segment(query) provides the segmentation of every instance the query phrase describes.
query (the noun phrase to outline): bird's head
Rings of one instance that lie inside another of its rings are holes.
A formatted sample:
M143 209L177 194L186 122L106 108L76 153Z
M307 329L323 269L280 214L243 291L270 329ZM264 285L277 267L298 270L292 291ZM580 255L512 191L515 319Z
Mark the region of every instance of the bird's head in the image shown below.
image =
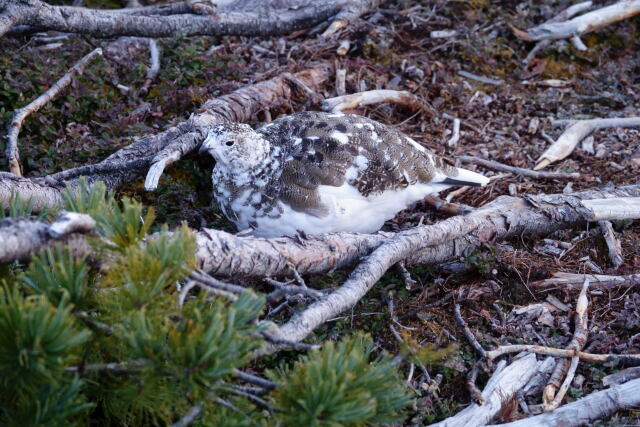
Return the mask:
M269 154L270 146L269 142L260 134L252 129L249 125L237 123L227 123L214 126L209 131L206 138L200 147L200 152L207 152L213 156L219 166L238 173L252 170L262 164Z

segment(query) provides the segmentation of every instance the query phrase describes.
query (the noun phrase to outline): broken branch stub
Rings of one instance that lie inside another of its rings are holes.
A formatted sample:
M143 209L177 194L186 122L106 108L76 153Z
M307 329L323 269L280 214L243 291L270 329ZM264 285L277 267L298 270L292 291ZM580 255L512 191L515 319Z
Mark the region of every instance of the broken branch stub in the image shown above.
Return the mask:
M454 416L432 425L434 427L472 427L484 425L492 420L500 411L505 404L512 399L517 392L524 387L538 370L542 363L536 361L535 355L529 354L514 361L509 365L502 369L497 369L489 380L481 395L483 399L483 404L472 403L466 408Z
M362 106L383 103L392 103L402 105L407 107L414 111L419 110L422 106L420 100L413 94L407 91L385 90L384 89L367 91L326 99L321 106L322 110L330 112L340 112L355 109Z
M536 27L531 28L525 31L512 27L514 34L520 38L527 41L554 40L571 38L583 34L588 33L611 24L634 16L640 12L640 0L623 0L613 4L584 14L569 20L557 22L547 22ZM583 5L585 6L577 9L584 10L588 8L585 2L573 6L576 7Z
M636 127L640 126L640 117L634 117L630 118L619 118L597 119L583 120L577 121L570 125L560 137L549 147L545 151L539 158L534 170L539 170L554 162L561 160L569 156L580 142L592 132L597 129L616 127Z

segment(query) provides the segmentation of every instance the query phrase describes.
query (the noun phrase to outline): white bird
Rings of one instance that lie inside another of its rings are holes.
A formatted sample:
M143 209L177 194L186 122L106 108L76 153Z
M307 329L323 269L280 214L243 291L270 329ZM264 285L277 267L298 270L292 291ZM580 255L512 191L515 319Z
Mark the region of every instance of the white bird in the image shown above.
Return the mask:
M199 151L209 153L217 160L212 176L215 199L226 217L241 230L252 229L255 236L267 237L296 235L300 231L309 234L337 232L352 232L369 233L377 231L400 211L431 193L437 193L451 187L460 185L481 186L489 182L488 178L474 172L448 165L442 159L399 131L361 116L335 113L303 112L280 118L256 131L246 124L231 123L218 125L211 128Z

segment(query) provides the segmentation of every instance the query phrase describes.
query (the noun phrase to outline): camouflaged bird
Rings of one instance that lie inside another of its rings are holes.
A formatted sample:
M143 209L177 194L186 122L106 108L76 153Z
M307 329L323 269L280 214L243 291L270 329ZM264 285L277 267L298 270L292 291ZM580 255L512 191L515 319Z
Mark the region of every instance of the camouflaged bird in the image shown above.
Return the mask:
M447 165L443 160L397 130L361 116L335 113L303 112L278 119L255 131L246 124L232 123L217 125L210 130L200 150L209 152L217 161L212 175L215 198L225 216L241 230L252 229L254 235L264 237L295 235L300 231L310 234L316 234L342 231L368 233L377 231L400 211L431 193L437 193L453 186L468 185L483 186L490 180L477 173Z

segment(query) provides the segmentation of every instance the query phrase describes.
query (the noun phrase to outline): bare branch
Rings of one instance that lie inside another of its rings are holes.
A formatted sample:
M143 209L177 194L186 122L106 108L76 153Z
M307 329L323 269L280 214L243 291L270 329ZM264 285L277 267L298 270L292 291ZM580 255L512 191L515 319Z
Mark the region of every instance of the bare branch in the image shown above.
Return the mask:
M640 126L640 117L633 117L631 118L620 118L598 119L583 120L577 121L570 125L560 137L549 147L545 151L539 158L534 170L539 170L554 162L561 160L569 156L573 151L579 142L595 130L604 128L619 127L636 127Z
M549 289L558 288L564 290L580 290L586 276L589 280L591 284L591 288L604 289L627 288L631 288L636 286L640 286L640 274L634 274L622 276L617 276L594 274L583 274L560 272L556 272L552 278L529 283L531 287L542 289Z
M543 390L543 407L546 412L557 409L560 405L572 381L580 359L578 355L572 357L569 365L568 360L561 360L557 362L555 368L547 385ZM588 334L588 317L587 313L588 305L587 292L589 285L589 280L585 278L583 286L576 305L575 326L575 331L572 339L567 348L580 351L586 343ZM557 387L555 379L566 376L557 393L556 392Z
M565 405L554 411L513 422L499 425L501 427L574 427L587 425L596 420L603 419L620 410L630 410L636 408L640 405L640 379L636 379L621 385L615 385L608 389L593 393L574 402Z
M366 105L382 103L393 103L405 106L413 110L417 110L421 108L421 102L415 95L407 91L385 90L380 89L362 92L326 99L323 103L321 108L325 111L341 112L341 111L354 109Z
M355 21L362 15L376 8L386 0L350 0L345 8L342 9L336 16L328 28L323 32L322 37L328 38L340 30L346 27L350 23Z
M466 408L453 416L431 426L440 427L479 426L484 425L495 417L504 405L513 398L518 390L525 386L533 375L537 372L538 368L542 362L537 362L535 355L527 355L514 361L508 366L502 369L497 369L489 380L481 395L484 400L483 404L472 403Z
M486 358L486 351L480 344L477 340L472 332L467 325L462 316L460 310L460 304L454 304L454 317L457 325L463 332L465 336L469 342L476 351L482 358Z
M61 78L52 85L48 90L26 106L15 111L7 136L6 154L9 165L10 171L17 176L22 176L18 147L18 135L24 121L28 115L37 111L45 105L71 83L74 77L79 74L82 74L87 65L97 56L102 56L102 48L96 48L79 61Z
M460 156L456 158L465 163L470 163L475 164L494 170L513 173L522 176L538 179L576 179L580 177L579 173L542 172L506 165L498 162L470 156Z
M557 22L549 22L529 29L525 31L514 29L515 34L519 37L527 41L550 40L566 39L588 33L611 24L634 16L640 12L640 1L636 0L622 0L611 5L587 13L567 21Z
M616 237L614 232L613 227L610 221L598 221L598 224L608 247L609 257L613 266L616 268L620 267L624 263L624 259L622 253L622 249L621 245L619 241Z
M37 251L48 244L62 239L75 233L85 233L91 231L95 225L93 218L83 214L62 212L53 223L49 225L41 222L9 218L0 220L0 263L8 263L18 260L27 260L32 252ZM83 247L85 242L74 240L75 244Z

